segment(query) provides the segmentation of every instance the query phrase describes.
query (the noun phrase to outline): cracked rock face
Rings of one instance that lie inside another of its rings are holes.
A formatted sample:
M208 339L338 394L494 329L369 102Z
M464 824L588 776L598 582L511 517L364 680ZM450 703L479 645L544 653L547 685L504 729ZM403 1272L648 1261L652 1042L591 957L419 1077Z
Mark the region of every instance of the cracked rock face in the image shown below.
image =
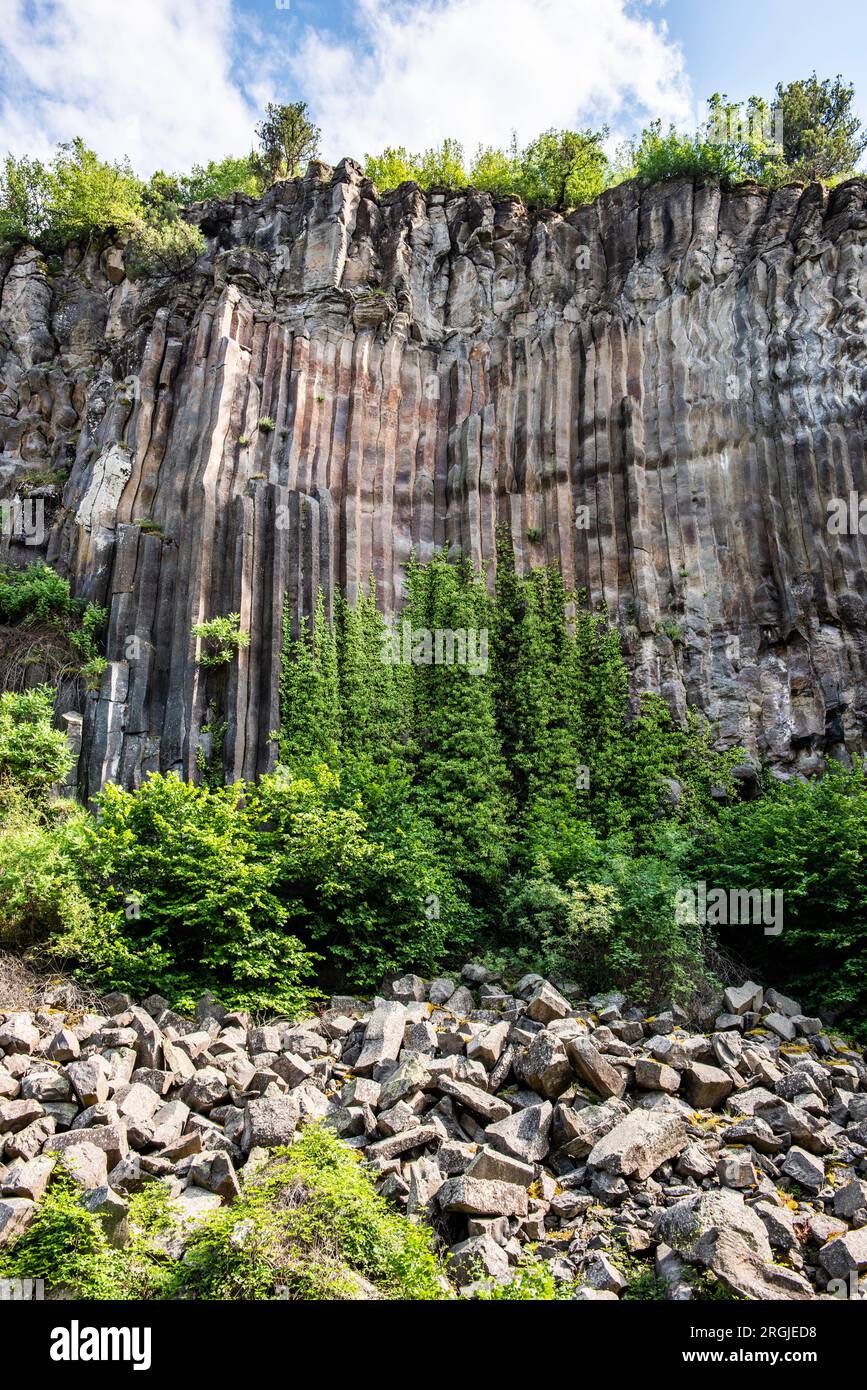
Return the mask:
M309 614L318 587L355 596L373 575L384 611L400 608L407 558L445 546L479 564L492 560L497 524L509 526L520 567L552 561L620 626L635 690L658 689L681 714L689 703L708 713L724 746L740 743L784 772L816 770L861 748L866 709L864 536L828 529L835 498L864 497L867 187L860 179L836 187L721 190L683 180L646 188L630 182L569 215L529 214L518 200L402 189L381 198L350 161L277 185L258 202L241 195L193 210L209 246L190 279L129 282L119 248L67 254L57 274L31 249L0 262L0 498L12 498L29 477L60 468L69 477L46 488L47 535L43 551L11 541L16 561L43 553L85 595L109 607L108 673L86 708L81 788L91 794L109 777L133 786L151 768L193 776L210 694L189 629L203 619L236 610L253 637L229 676L225 754L227 775L253 777L273 764L282 602Z

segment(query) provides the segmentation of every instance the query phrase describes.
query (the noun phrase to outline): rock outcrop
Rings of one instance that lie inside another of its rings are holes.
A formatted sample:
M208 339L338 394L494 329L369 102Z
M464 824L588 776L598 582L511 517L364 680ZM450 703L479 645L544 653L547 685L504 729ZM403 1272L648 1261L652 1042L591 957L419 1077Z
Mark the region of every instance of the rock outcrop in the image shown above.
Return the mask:
M538 976L528 975L510 990L477 964L431 983L411 974L391 983L386 996L369 1001L340 996L310 1018L258 1026L205 997L190 1020L155 996L138 1006L122 993L102 999L96 1013L50 1006L0 1014L0 1246L13 1244L35 1219L59 1154L115 1244L126 1243L128 1198L149 1182L163 1182L187 1224L234 1200L270 1149L290 1144L307 1123L327 1124L369 1164L382 1193L404 1212L432 1223L453 1285L475 1291L479 1280L509 1281L528 1249L580 1299L651 1296L681 1301L707 1295L710 1280L747 1299L865 1298L867 1289L867 1067L862 1054L802 1015L796 1002L755 987L729 991L696 1021L672 1009L649 1019L618 994L572 1003ZM715 1072L718 1089L697 1103L690 1078ZM556 1082L538 1068L541 1055L563 1057ZM792 1023L792 1042L768 1024L777 1009Z
M276 185L259 202L242 195L193 209L209 249L188 277L130 282L119 247L68 253L59 267L29 249L0 261L0 497L29 496L45 505L45 545L15 531L10 546L20 559L42 554L110 612L107 676L86 707L80 782L89 794L110 777L132 786L151 768L193 775L214 692L196 658L193 623L235 610L253 637L220 693L228 726L223 755L228 776L252 776L273 765L282 604L309 613L318 587L356 594L373 575L384 611L400 607L407 558L445 545L480 565L492 560L497 524L509 526L520 566L553 561L619 624L636 689L657 688L680 713L690 703L707 711L723 745L742 744L783 771L810 771L862 748L865 713L865 537L858 533L858 500L864 496L867 185L720 189L686 180L646 187L629 182L570 214L529 213L518 200L405 186L382 198L351 161ZM855 534L829 529L829 505L855 497Z

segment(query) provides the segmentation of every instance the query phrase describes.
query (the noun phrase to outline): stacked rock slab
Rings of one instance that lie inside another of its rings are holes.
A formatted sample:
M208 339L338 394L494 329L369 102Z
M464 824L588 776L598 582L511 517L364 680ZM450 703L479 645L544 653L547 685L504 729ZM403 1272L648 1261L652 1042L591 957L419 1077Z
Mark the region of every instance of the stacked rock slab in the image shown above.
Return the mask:
M455 1288L477 1291L480 1280L508 1281L531 1249L579 1299L616 1299L626 1291L637 1264L674 1301L694 1298L710 1277L744 1298L867 1297L867 1067L864 1056L802 1013L796 1001L751 983L727 990L712 1012L690 1020L676 1008L649 1018L619 995L573 1002L540 976L527 976L510 990L477 964L452 978L403 977L373 1001L336 996L319 1015L260 1027L205 997L192 1020L179 1016L158 996L137 1006L124 994L103 999L100 1013L0 1012L0 1247L18 1239L37 1215L59 1154L114 1242L126 1243L128 1198L149 1182L165 1183L187 1227L235 1198L268 1150L291 1143L308 1123L325 1123L365 1159L383 1194L404 1213L433 1224ZM777 1014L789 1022L792 1036L772 1024Z
M552 561L620 626L635 690L659 689L675 709L704 708L726 745L742 744L784 771L812 771L861 747L865 712L865 544L857 502L864 494L865 263L867 183L722 190L683 179L648 187L630 181L568 215L528 212L518 199L403 187L382 197L350 160L276 185L258 202L241 194L193 208L208 247L191 276L130 282L120 248L70 248L56 274L35 249L0 258L0 498L42 506L45 530L4 527L3 546L19 561L44 556L110 612L105 680L84 708L81 788L92 795L108 779L134 786L149 769L194 775L214 690L198 660L192 624L235 611L253 639L231 668L225 701L224 767L230 778L259 774L274 764L282 609L309 615L321 585L329 605L340 587L352 598L374 578L383 611L400 611L407 559L445 547L478 565L493 559L497 524L509 527L519 568ZM834 500L846 504L843 528L827 525Z

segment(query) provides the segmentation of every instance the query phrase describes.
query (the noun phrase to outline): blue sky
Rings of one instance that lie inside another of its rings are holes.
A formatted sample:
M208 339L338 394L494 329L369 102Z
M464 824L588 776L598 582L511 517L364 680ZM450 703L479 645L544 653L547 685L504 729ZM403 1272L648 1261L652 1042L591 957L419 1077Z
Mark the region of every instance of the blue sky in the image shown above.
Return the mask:
M612 145L656 116L694 129L707 94L719 89L740 100L754 92L770 96L777 79L842 73L857 86L859 111L867 121L867 7L859 0L821 6L811 0L457 0L217 0L0 0L0 152L47 154L56 141L80 134L104 156L129 155L139 172L181 167L250 148L256 120L268 100L306 99L323 131L323 155L331 161L401 143L420 149L450 134L472 151L480 143L506 143L513 128L524 142L549 126L609 125Z

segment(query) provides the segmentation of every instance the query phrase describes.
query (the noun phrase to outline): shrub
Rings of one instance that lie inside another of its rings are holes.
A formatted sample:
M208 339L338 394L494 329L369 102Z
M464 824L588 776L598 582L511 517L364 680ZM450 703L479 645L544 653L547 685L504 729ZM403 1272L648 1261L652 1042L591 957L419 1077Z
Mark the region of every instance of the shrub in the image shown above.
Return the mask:
M65 734L53 727L54 693L49 686L41 686L20 693L6 692L0 695L0 781L7 780L39 799L47 796L53 784L63 781L73 763Z
M204 667L218 667L230 663L241 649L250 647L250 634L240 628L240 614L231 613L225 616L220 616L192 626L192 635L202 643L202 648L198 662Z
M75 963L81 975L105 988L123 988L143 995L158 987L178 1007L191 1008L204 990L211 990L232 1006L295 1013L307 1003L314 958L285 927L292 911L276 894L279 866L262 852L244 784L226 788L195 787L173 775L151 774L136 793L108 784L97 800L97 817L88 823L79 848L78 872L94 913L91 922L71 926L51 944L54 953Z
M307 768L263 778L250 800L250 813L260 824L262 852L272 856L276 869L274 890L291 911L291 927L323 953L340 978L357 987L377 988L386 974L415 967L433 969L442 958L447 942L459 936L460 907L455 888L437 860L427 827L420 825L406 806L407 792L402 780L389 787L386 776L357 767L355 776L313 763ZM369 809L382 797L386 799L373 826Z
M653 182L683 177L718 179L730 183L743 177L744 171L735 149L727 143L707 138L705 134L687 135L682 133L672 124L664 134L661 120L655 120L645 129L637 142L633 142L625 156L626 166L623 173Z
M10 624L61 621L73 612L73 602L68 581L46 565L38 563L19 570L0 570L0 620Z
M89 819L84 810L53 802L44 813L33 802L29 793L7 785L0 792L0 938L19 949L42 945L69 928L83 930L93 922L90 906L79 881L78 870L80 843Z
M275 421L271 417L266 416L259 418L258 425L259 430L265 433L273 432L276 427Z
M179 218L152 225L142 222L136 226L127 249L127 268L131 278L150 275L179 276L191 271L206 249L205 240L200 230Z
M87 1211L81 1204L82 1188L61 1169L55 1169L50 1185L32 1224L10 1247L0 1250L0 1277L7 1279L45 1279L48 1290L63 1296L89 1300L124 1299L123 1256L110 1246L98 1217Z
M69 582L46 565L39 563L20 570L0 570L0 621L25 628L43 624L53 627L74 656L73 673L76 666L88 689L97 688L107 664L98 652L98 637L107 616L106 611L96 604L72 597Z
M502 1283L490 1282L479 1290L477 1297L480 1301L552 1301L573 1299L580 1280L573 1281L557 1279L551 1271L550 1266L532 1253L524 1253L510 1278Z
M863 1034L867 1028L867 778L861 765L849 773L832 763L822 780L772 782L761 799L724 809L716 822L706 826L692 863L695 875L713 888L781 890L783 894L783 933L765 937L760 928L738 929L736 942L726 940L759 974L772 979L775 985L802 992L815 1008L821 1005L839 1011Z
M448 1287L435 1256L430 1229L395 1213L377 1192L372 1176L357 1155L324 1126L307 1127L289 1150L277 1150L263 1171L248 1181L238 1202L215 1213L194 1232L175 1276L179 1296L203 1299L265 1299L342 1300L363 1296L365 1283L372 1284L378 1296L390 1299L434 1300L443 1296Z

